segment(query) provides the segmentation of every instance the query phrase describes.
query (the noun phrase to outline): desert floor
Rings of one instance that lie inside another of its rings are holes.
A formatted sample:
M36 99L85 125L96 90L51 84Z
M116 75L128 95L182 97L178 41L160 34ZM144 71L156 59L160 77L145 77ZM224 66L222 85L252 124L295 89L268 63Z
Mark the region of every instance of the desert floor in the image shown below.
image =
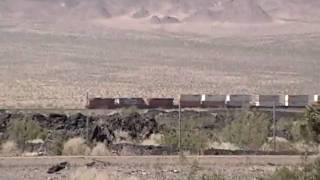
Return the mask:
M84 108L87 91L93 97L176 97L180 94L192 93L225 94L235 93L258 94L318 94L320 87L319 81L320 75L319 59L320 55L320 24L313 23L280 22L262 25L202 24L191 24L183 23L176 25L147 25L136 22L128 21L124 18L118 18L107 22L101 21L86 24L82 23L69 24L65 23L57 24L26 23L1 20L0 25L0 107L7 108Z
M191 172L195 172L199 175L216 173L228 177L237 177L241 179L252 179L269 175L278 168L284 166L290 167L299 165L304 162L300 156L191 156L187 157L183 160L175 156L146 156L142 157L132 156L126 157L15 157L4 157L0 158L0 180L18 180L22 179L29 180L36 180L51 179L60 180L69 179L80 171L85 174L86 170L122 178L149 179L185 179ZM47 174L46 172L49 167L55 164L64 161L70 162L70 166L66 169L54 174ZM95 161L94 167L86 167L86 164ZM309 157L306 161L311 161L316 157ZM198 171L193 171L197 166ZM195 165L197 161L198 166Z

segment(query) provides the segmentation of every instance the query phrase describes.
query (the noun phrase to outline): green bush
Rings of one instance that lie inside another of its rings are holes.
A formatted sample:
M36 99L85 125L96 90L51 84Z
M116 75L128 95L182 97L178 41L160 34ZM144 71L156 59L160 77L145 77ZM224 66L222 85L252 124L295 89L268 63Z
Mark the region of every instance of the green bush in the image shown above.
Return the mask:
M267 114L263 113L256 112L256 111L243 110L234 114L234 120L223 129L223 136L225 141L233 143L243 148L247 148L256 150L260 148L267 140L270 124L270 118Z
M303 137L308 141L310 140L316 142L316 143L320 143L320 108L314 107L307 107L307 109L305 113L305 118L307 122L306 126L301 126L301 132Z
M24 149L25 143L30 140L37 139L45 139L47 135L47 131L45 129L41 128L39 124L36 122L25 118L21 120L18 119L14 120L13 120L9 123L9 127L7 133L8 131L9 137L10 139L15 141L18 145L20 148Z
M139 114L139 109L137 107L133 106L132 107L124 108L123 107L120 111L120 115L124 117L127 117L132 115Z
M198 127L198 123L196 119L192 121L184 121L182 122L181 131L181 149L185 151L189 151L198 153L202 153L202 151L208 147L208 140L207 136L200 131ZM160 141L160 144L170 146L176 149L180 148L179 147L179 131L178 129L175 129L171 130L165 131Z
M50 151L55 155L62 155L63 153L63 149L65 141L66 141L64 137L57 135L57 136L53 138Z
M268 177L263 180L319 180L320 178L320 159L318 159L313 162L313 163L306 165L300 169L298 168L288 169L290 168L284 167L279 169L275 171L275 173L269 177Z

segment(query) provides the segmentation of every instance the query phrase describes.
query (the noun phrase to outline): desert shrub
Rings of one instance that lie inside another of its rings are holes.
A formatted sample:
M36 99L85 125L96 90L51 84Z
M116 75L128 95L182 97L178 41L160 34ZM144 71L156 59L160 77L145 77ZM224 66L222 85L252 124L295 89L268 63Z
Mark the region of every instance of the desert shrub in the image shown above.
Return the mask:
M301 128L305 127L303 128L307 127L307 125L306 121L303 121L300 120L293 122L291 130L290 131L292 132L290 132L292 136L292 140L295 142L303 141L308 137L304 137L302 136L303 134L304 133L300 131L304 130ZM304 136L308 136L309 135L304 135Z
M58 135L54 137L52 141L52 143L49 150L55 155L61 155L63 154L63 150L65 141L65 139L61 136Z
M299 172L298 170L297 172L297 169L292 170L286 167L282 167L282 168L276 170L274 174L264 180L299 180L300 175Z
M101 143L99 143L92 149L91 154L93 156L108 156L112 155L112 154L108 148L107 148L105 144Z
M294 127L295 122L294 119L288 118L281 118L278 120L277 121L276 127L277 131L277 136L282 137L290 141L296 140L294 138L294 136L292 133L292 130Z
M187 178L187 180L195 180L197 177L197 175L200 169L200 165L198 161L196 160L194 160L190 167Z
M197 120L193 120L195 121L184 121L182 122L181 133L181 146L182 150L187 151L195 152L199 153L208 147L208 140L207 136L200 131L198 127L198 123ZM161 136L160 144L172 147L172 148L177 149L179 148L179 130L175 129L171 130L168 130L166 133L165 131L162 137Z
M309 180L316 180L320 179L320 159L317 159L312 163L304 165L301 169L297 168L290 169L286 167L281 168L276 170L273 175L264 179L265 180Z
M122 108L120 111L120 115L124 117L127 117L132 115L137 114L139 113L139 109L137 107L133 106L126 108Z
M307 144L318 143L320 143L320 108L318 107L307 107L303 118L297 121L296 121L292 124L291 133L292 136L294 141L302 141Z
M301 133L305 140L309 141L313 141L317 143L320 143L320 108L318 107L307 107L305 114L305 118L307 122L306 126L301 126Z
M1 154L5 155L10 156L18 155L19 151L17 145L14 141L7 141L1 145Z
M223 176L219 174L214 174L216 173L212 174L209 174L211 175L205 174L201 176L201 180L225 180L227 179Z
M62 154L65 155L89 155L90 153L90 148L85 144L85 140L83 138L77 137L75 138L69 139L64 145Z
M30 120L29 120L25 118L21 120L17 119L10 122L8 130L9 138L17 143L20 148L24 149L25 145L26 142L30 140L36 139L40 139L44 140L45 139L47 135L47 131L40 126L37 122Z
M235 119L228 125L223 129L223 136L225 141L230 142L239 146L243 148L257 149L267 141L269 131L270 123L270 118L267 114L254 111L248 111L244 110L235 114Z
M278 137L277 136L275 140L276 142L276 150L287 151L297 151L297 150L292 142L291 142L284 138ZM262 145L260 149L266 151L272 151L274 148L274 139L272 138L268 138L268 141Z

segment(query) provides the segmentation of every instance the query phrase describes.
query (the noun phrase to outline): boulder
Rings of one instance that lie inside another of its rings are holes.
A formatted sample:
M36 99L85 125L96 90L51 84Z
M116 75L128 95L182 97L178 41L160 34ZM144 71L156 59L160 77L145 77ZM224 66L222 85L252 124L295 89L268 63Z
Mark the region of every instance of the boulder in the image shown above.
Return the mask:
M69 163L67 162L61 162L61 163L51 166L47 171L48 174L52 174L60 171L64 169L68 166L69 166Z
M113 132L113 131L110 130L106 127L104 127L96 125L93 129L91 134L90 139L92 141L99 142L103 142L109 144L111 144L115 138L115 136Z
M150 23L155 24L160 24L161 23L161 19L157 16L152 16L150 19Z

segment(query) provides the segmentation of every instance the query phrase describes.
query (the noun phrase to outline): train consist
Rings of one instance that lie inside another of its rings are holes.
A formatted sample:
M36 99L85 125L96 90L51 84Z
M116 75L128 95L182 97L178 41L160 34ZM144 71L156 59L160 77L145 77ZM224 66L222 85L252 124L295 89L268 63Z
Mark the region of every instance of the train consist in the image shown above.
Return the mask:
M250 107L258 107L271 108L275 106L277 107L298 108L303 108L308 105L316 104L320 104L320 99L319 95L253 95L215 95L200 94L196 95L181 95L177 101L173 98L150 98L146 99L142 98L94 98L88 99L87 103L86 108L91 109L113 109L120 108L135 107L143 109L160 108L167 109L171 109L179 107L179 103L182 108L221 108L225 107L229 108Z

